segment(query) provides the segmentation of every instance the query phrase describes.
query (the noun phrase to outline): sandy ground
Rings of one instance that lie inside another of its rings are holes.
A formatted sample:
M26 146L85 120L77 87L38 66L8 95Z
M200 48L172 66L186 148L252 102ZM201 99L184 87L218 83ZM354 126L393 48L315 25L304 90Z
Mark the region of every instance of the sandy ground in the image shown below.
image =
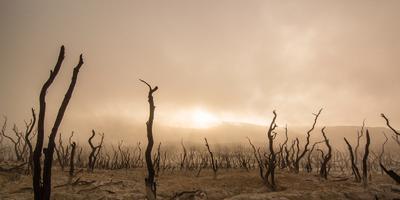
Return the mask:
M199 177L195 177L194 172L167 172L163 173L157 178L158 186L158 199L171 199L176 192L202 190L202 197L200 194L194 198L180 198L183 199L218 199L241 200L249 199L253 200L270 199L283 200L290 199L308 199L312 200L323 199L377 199L400 199L400 186L395 184L390 178L380 175L374 175L372 180L366 190L359 183L354 183L352 179L338 181L341 177L330 177L330 180L321 180L318 176L303 173L297 174L293 174L285 172L278 172L277 178L280 190L276 192L269 191L262 183L256 170L248 172L243 170L220 170L216 180L214 180L211 171L203 171ZM65 199L69 200L78 199L86 200L113 199L145 199L144 188L144 181L145 173L144 169L122 170L115 170L111 171L103 170L97 170L93 173L82 172L75 177L72 181L73 185L68 185L69 178L67 172L62 172L58 169L53 169L53 182L52 199L61 200ZM0 199L16 199L20 200L25 199L33 199L33 194L31 186L31 176L1 172L0 175ZM80 181L76 181L78 177Z

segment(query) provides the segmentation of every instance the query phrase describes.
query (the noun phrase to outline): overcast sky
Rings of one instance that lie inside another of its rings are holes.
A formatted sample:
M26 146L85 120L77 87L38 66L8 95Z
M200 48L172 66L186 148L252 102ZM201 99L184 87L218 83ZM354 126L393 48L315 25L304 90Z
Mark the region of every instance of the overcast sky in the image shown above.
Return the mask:
M273 108L277 110L280 124L307 125L313 121L312 113L324 107L320 125L360 125L364 118L369 126L385 126L379 114L384 111L396 127L400 127L400 20L400 1L370 1L366 0L354 1L216 1L212 0L152 1L80 1L34 1L2 0L0 6L0 113L19 123L28 118L30 107L38 108L38 96L41 86L48 76L56 61L60 45L66 45L66 57L59 77L48 93L49 117L46 122L52 123L57 109L69 83L73 67L77 64L79 55L83 53L85 63L81 70L75 92L66 114L64 129L71 129L75 126L89 129L95 126L107 126L117 129L121 129L121 124L146 122L147 112L147 89L138 79L144 79L160 88L155 95L157 123L172 126L190 126L190 113L199 112L209 120L244 122L268 125Z

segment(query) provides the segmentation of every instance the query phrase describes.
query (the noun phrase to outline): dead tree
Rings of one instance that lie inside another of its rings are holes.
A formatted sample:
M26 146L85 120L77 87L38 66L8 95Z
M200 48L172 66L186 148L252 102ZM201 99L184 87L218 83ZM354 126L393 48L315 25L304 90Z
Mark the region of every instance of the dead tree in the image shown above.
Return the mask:
M388 141L388 138L385 132L383 132L384 138L385 136L385 141L382 143L381 150L379 157L379 162L381 163L383 162L383 158L385 150L385 146Z
M254 145L253 145L251 141L247 136L248 141L251 146L252 147L254 156L258 164L259 170L259 174L262 180L265 180L264 168L265 168L263 163L259 149L257 151Z
M69 176L72 177L74 176L74 159L76 147L76 143L74 142L73 142L69 145L71 146L70 150L71 148L70 159L70 165Z
M275 111L273 111L273 114L274 116L272 120L268 130L267 133L268 140L269 154L267 161L267 165L268 167L266 171L265 178L265 182L271 189L275 191L277 189L276 184L275 176L276 160L276 154L274 150L273 142L276 135L274 136L273 137L272 133L275 129L277 127L276 122L277 115Z
M365 150L362 162L363 177L362 178L363 182L363 186L366 187L368 183L368 170L367 165L369 153L370 139L370 137L368 129L366 131L366 141Z
M96 133L93 129L92 131L92 134L90 138L88 140L89 146L90 144L91 151L89 155L88 171L91 172L95 171L94 170L95 164L97 160L98 155L102 147L104 139L104 133L102 134L99 133L100 136L101 134L101 139L99 145L95 146L93 145L92 140L95 137Z
M147 123L146 121L147 130L147 134L148 144L145 153L145 157L147 168L148 173L146 179L145 177L145 182L147 198L150 200L155 200L156 198L156 188L155 173L154 164L152 160L152 149L154 144L153 133L153 125L155 106L154 104L153 93L157 91L159 87L155 86L153 89L146 81L140 79L140 81L147 85L149 89L148 95L149 111L149 117Z
M400 177L397 173L392 170L388 170L384 167L382 163L380 161L380 166L383 171L399 184L400 184ZM387 126L392 130L394 134L393 139L398 143L396 144L400 145L400 141L399 139L400 133L394 128L390 125L390 122L388 118L382 113L381 116L385 119L386 123ZM383 151L385 149L382 149L382 153ZM384 148L384 147L385 146L381 147ZM385 142L386 144L386 141Z
M54 151L55 145L55 140L58 130L63 118L68 105L73 93L77 80L80 68L83 64L83 59L81 54L80 57L79 62L73 71L72 79L68 89L59 108L56 118L49 137L48 144L47 148L43 148L45 132L46 99L47 90L51 86L57 75L61 67L64 57L64 46L62 46L59 54L57 62L54 68L50 73L48 80L44 84L41 90L39 98L39 103L40 107L38 121L38 127L37 140L33 156L34 169L33 178L34 200L49 200L51 192L51 171ZM41 162L41 157L43 151L44 153L44 164L43 173L42 175Z
M65 148L64 146L62 138L62 133L60 133L59 136L59 140L58 145L55 146L55 149L58 161L62 171L64 171L64 169L68 162L69 156L69 146L68 144Z
M312 146L309 152L308 153L307 160L306 169L308 173L311 173L313 169L312 166L312 164L311 157L316 146L317 145L322 143L325 141L318 141L320 142L315 142Z
M294 172L297 173L299 172L299 165L301 160L304 156L308 150L308 148L310 141L310 134L314 129L317 122L318 118L322 111L322 107L318 112L317 114L312 114L315 116L313 125L312 126L307 132L306 143L303 150L301 154L300 155L298 150L296 158L293 164L294 166ZM297 138L297 145L299 145L299 142Z
M384 167L382 163L380 163L380 166L388 176L389 176L395 181L396 181L397 184L400 184L400 176L392 170L388 170Z
M356 165L358 165L358 155L359 157L358 149L360 145L360 141L364 134L365 124L365 120L363 120L363 123L360 131L357 132L357 143L354 150L355 162Z
M12 143L14 147L14 151L16 158L17 161L23 161L23 155L24 153L22 149L21 148L21 141L23 142L24 140L21 132L19 131L18 130L15 124L14 125L13 129L12 129L15 135L15 138L12 137L6 134L7 120L6 116L5 119L2 130L1 131L1 135L5 138L6 138Z
M280 161L279 166L282 170L283 169L288 166L288 162L286 162L287 160L285 158L284 153L286 152L286 157L288 152L284 150L287 150L288 134L288 129L286 124L285 129L285 140L281 146L280 147Z
M382 113L381 116L382 117L385 119L386 123L386 124L394 133L396 135L400 136L400 132L399 132L391 126L388 118Z
M25 135L24 140L25 138L25 142L28 147L28 165L27 174L30 174L32 169L33 169L33 149L32 145L31 140L35 135L35 133L31 138L30 136L36 123L36 115L34 109L32 108L31 110L32 114L32 118L30 122L28 123L25 122L26 128Z
M218 164L218 160L214 158L214 154L213 153L210 149L210 147L206 138L204 138L205 140L205 144L210 155L211 161L211 165L213 172L213 178L215 179L217 178Z
M327 165L330 160L332 156L332 148L329 142L329 139L326 137L325 128L324 126L321 131L324 138L325 143L328 149L328 153L324 156L323 155L323 160L321 164L320 173L320 177L327 179L328 174Z
M351 163L352 167L352 171L355 177L355 181L358 182L362 181L361 180L361 176L358 168L355 162L355 160L353 150L351 145L345 137L344 139L348 147L349 152L350 156Z

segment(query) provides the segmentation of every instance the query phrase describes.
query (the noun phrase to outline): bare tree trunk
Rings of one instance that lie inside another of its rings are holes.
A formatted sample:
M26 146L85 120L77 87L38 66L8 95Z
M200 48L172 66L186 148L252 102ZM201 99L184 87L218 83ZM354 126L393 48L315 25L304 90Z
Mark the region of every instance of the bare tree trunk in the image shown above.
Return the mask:
M314 117L314 122L310 130L307 131L306 143L303 150L301 154L299 156L299 151L297 151L297 155L295 160L293 164L294 165L294 169L295 173L298 173L299 171L299 165L301 160L304 156L308 150L308 148L310 141L310 134L314 129L317 122L318 118L322 111L322 107L317 114L314 114L315 118ZM299 142L297 138L297 145L299 145Z
M97 158L98 155L102 147L104 139L104 133L102 134L98 133L101 135L101 140L99 144L100 145L95 146L93 145L92 140L96 134L97 133L93 130L92 129L92 134L90 138L89 136L88 142L91 148L91 151L89 155L88 171L91 172L95 171L94 170Z
M30 174L33 168L33 149L30 139L31 141L30 134L31 134L36 123L36 115L34 110L33 108L31 109L32 115L32 119L30 123L28 124L26 124L25 143L28 145L29 150L28 161L28 165L27 174Z
M363 186L366 187L367 187L368 181L368 168L367 164L369 153L370 137L368 129L366 131L366 140L365 151L363 159L362 167L363 171Z
M76 143L74 141L71 145L71 152L70 161L70 165L69 176L72 177L74 176L74 159L76 147Z
M269 186L271 189L275 191L277 189L276 184L275 176L276 160L276 154L274 150L273 143L274 138L276 138L272 135L273 129L274 131L277 126L275 120L276 122L277 115L274 109L273 114L274 116L269 127L267 134L269 145L268 144L269 148L270 154L268 158L268 168L265 176L266 182Z
M351 162L353 174L355 175L355 180L356 182L360 182L361 180L361 178L359 170L355 162L355 160L352 147L351 145L345 137L344 139L345 141L348 147L348 148L350 155Z
M65 112L70 100L72 96L73 91L75 87L80 69L83 64L83 59L81 54L80 56L79 63L74 69L72 79L57 114L57 116L50 134L49 140L47 148L43 149L44 138L45 132L45 128L44 121L45 123L46 103L46 97L47 91L55 79L61 67L64 57L64 46L62 46L59 55L58 60L54 68L54 70L50 71L50 76L43 86L40 93L39 102L40 108L38 122L38 129L37 140L33 156L34 170L33 177L34 199L37 200L49 200L51 192L51 171L54 151L55 143L54 141L63 118ZM43 175L41 175L42 170L41 167L41 158L42 150L45 155L44 164Z
M257 151L255 147L252 143L250 139L247 137L248 140L253 150L253 153L256 160L258 164L259 170L259 174L262 180L265 181L264 166L259 151Z
M210 147L206 138L204 138L205 140L206 146L208 151L210 155L212 167L213 173L214 174L213 178L216 179L217 177L218 166L218 162L214 157L213 153L210 149Z
M324 177L322 178L327 179L328 174L327 165L330 160L332 156L332 148L329 142L329 140L326 136L325 131L324 133L325 128L324 126L321 131L325 140L324 140L326 145L328 149L328 153L323 157L323 159L320 170L320 177Z
M152 149L154 144L153 135L153 131L152 129L154 117L155 106L154 104L153 93L158 90L157 86L153 88L152 88L150 84L149 84L143 80L139 80L142 82L146 84L149 88L148 96L149 108L149 117L147 123L146 121L147 130L147 134L148 144L145 153L145 158L147 166L148 174L148 175L145 179L146 192L148 200L155 200L156 198L156 188L155 175L154 164L152 160Z
M382 163L380 163L380 166L386 174L390 176L393 180L397 182L397 184L400 184L400 176L392 170L388 170L384 167Z

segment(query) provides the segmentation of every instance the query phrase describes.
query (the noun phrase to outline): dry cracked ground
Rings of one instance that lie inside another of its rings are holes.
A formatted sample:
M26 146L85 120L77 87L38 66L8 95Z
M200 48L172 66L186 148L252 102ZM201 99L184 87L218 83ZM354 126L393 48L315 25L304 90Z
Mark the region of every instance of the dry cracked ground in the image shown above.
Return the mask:
M331 199L400 199L400 186L395 184L391 179L383 175L377 174L373 175L368 187L364 189L359 183L355 183L349 176L332 176L327 180L323 180L314 174L278 172L277 178L280 189L276 192L269 191L262 183L256 169L249 172L243 170L220 170L215 181L211 171L203 171L199 177L194 176L196 172L169 172L161 173L157 179L158 185L157 191L159 199L171 199L177 193L183 194L178 199L200 199L253 200L266 200L270 199L283 200L310 199L308 200ZM83 171L69 181L68 173L56 168L53 171L53 182L52 199L59 200L105 200L109 199L122 200L126 199L133 200L145 199L144 188L144 181L145 173L144 169L122 170L95 170L94 174ZM15 199L21 200L26 199L33 199L33 193L31 185L31 176L22 175L18 173L6 172L0 172L0 199L8 200ZM184 191L197 191L197 193L180 193Z

